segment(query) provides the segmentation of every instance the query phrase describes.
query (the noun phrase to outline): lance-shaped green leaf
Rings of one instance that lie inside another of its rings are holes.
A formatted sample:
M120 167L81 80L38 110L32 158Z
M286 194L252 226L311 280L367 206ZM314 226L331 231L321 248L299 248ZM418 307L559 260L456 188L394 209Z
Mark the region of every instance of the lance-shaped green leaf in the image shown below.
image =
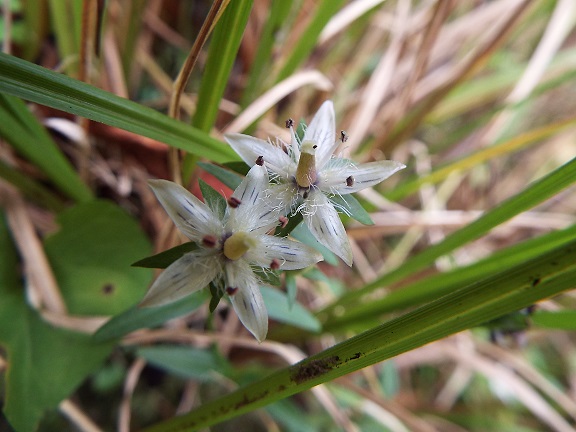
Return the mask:
M154 139L196 155L218 162L228 161L238 159L231 149L208 134L186 124L173 119L152 109L45 68L12 56L0 53L0 92L13 95L36 103L41 104Z
M486 322L572 288L576 277L576 242L571 242L537 258L467 286L462 287L437 300L349 339L324 351L220 398L207 403L185 415L177 417L149 428L147 432L185 431L198 430L250 411L289 396L382 361L450 335Z

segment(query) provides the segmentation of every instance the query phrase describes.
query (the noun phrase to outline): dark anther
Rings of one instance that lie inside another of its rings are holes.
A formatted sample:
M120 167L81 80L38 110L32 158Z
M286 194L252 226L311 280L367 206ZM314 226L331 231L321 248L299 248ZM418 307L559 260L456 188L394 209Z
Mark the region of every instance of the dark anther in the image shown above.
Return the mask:
M343 143L347 141L348 139L349 138L347 133L343 130L341 130L340 134L341 140Z
M229 198L227 202L229 206L233 208L237 208L241 203L241 200L232 196L232 197Z
M288 222L288 218L284 216L280 216L279 219L279 223L281 228L285 228L287 226Z
M273 270L278 270L280 267L280 262L275 258L271 260L270 267Z
M293 127L294 123L293 119L290 118L286 120L285 124L286 128L290 128Z
M346 184L348 187L352 187L354 183L354 177L352 176L350 176L346 178Z
M264 157L262 156L258 156L255 162L257 166L263 166L264 164Z
M210 248L211 248L215 247L217 243L217 239L215 236L211 235L207 235L202 238L202 244L207 247Z
M309 190L306 190L303 194L303 198L306 199L308 198L309 194Z
M238 287L228 287L227 286L226 291L229 296L233 296L238 291Z
M313 145L313 149L316 149L317 147L317 145Z

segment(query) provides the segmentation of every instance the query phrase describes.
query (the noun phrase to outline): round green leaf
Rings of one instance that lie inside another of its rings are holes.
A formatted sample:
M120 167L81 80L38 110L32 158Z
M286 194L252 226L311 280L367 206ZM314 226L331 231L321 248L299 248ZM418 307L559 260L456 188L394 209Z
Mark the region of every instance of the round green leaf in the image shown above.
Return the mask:
M116 314L128 308L140 300L146 292L152 276L152 270L131 267L131 263L144 256L151 253L151 245L136 221L117 206L108 201L92 201L77 205L60 214L58 218L60 230L45 240L45 249L70 313L81 315L107 315Z

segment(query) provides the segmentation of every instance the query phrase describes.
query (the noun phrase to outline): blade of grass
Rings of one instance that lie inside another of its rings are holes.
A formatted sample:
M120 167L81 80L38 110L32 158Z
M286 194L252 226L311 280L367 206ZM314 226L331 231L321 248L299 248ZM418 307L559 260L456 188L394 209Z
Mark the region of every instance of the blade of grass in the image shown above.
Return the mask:
M207 403L187 414L148 428L148 432L169 432L196 430L215 424L278 400L382 361L402 353L525 307L573 287L576 274L576 242L572 242L535 259L456 291L414 311L380 325L317 354L216 400ZM540 274L536 280L532 274Z
M490 230L516 215L544 201L574 183L576 176L576 158L575 158L533 183L523 191L505 201L470 224L446 237L443 241L430 247L406 261L403 265L357 290L349 292L319 313L319 317L323 325L335 325L340 319L345 319L346 311L366 301L370 302L374 299L366 300L365 295L369 295L375 290L398 281L407 276L415 274L434 262L438 258L469 242L482 236ZM334 314L337 309L338 314Z
M266 80L265 73L269 73L270 63L270 59L274 57L272 51L276 38L276 34L283 26L291 8L293 7L293 2L281 1L271 2L268 17L264 24L259 40L258 48L254 59L251 65L250 72L248 76L248 82L242 96L241 106L245 107L256 98L258 94L262 93L262 87Z
M47 133L19 99L0 94L0 134L21 154L27 158L39 168L65 193L72 198L79 201L86 201L92 199L92 193L81 180Z
M351 324L361 329L365 322L377 320L384 314L420 305L454 291L459 286L466 285L499 272L503 269L511 267L535 258L563 245L576 241L576 225L564 230L555 231L496 252L487 258L471 265L448 272L435 275L395 290L384 297L378 298L347 311L346 316L336 322L326 323L328 330L333 332L344 328L348 329Z
M323 0L317 3L316 9L314 15L311 19L306 29L300 36L296 45L292 50L291 53L284 63L276 79L277 83L289 77L310 55L316 45L321 32L330 19L340 8L344 2L341 0Z
M20 171L6 164L4 161L0 160L0 177L17 188L29 199L55 212L58 212L64 209L64 203L60 200L47 189L38 183L32 180L29 176L24 174Z
M52 27L55 33L58 49L60 56L69 66L70 71L75 74L78 69L78 57L80 49L80 30L79 23L81 22L78 9L81 10L82 2L77 1L59 0L49 0L50 16L52 23Z
M198 96L197 106L202 108L195 112L192 123L193 126L207 133L213 128L219 109L220 103L226 87L248 19L254 0L239 0L230 3L215 28L209 48L207 63L203 73ZM194 157L187 155L183 162L183 177L188 180L196 162Z
M154 110L97 88L9 55L0 53L0 91L31 101L122 129L160 141L169 145L217 162L222 162L239 159L229 146L190 126L172 119Z

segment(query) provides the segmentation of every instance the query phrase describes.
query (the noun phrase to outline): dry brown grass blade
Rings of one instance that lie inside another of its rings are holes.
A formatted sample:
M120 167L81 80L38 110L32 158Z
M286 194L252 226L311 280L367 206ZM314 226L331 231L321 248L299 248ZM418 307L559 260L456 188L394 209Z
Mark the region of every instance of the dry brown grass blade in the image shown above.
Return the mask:
M403 86L395 104L395 110L388 121L388 129L406 114L406 109L413 98L413 93L416 85L425 72L427 68L432 49L444 24L455 5L453 1L449 0L445 1L438 1L432 11L429 23L426 27L421 37L421 41L414 59L414 64L405 85Z
M494 37L482 46L475 55L461 66L457 67L452 78L446 83L442 85L430 94L414 111L403 125L391 134L384 130L380 130L376 132L375 146L386 153L390 151L402 142L406 140L418 127L429 112L454 88L481 69L487 62L492 54L504 43L507 38L514 30L516 25L521 19L524 13L531 4L530 1L525 0L512 11L504 22L500 26Z
M11 187L3 183L0 186L0 201L5 209L9 226L23 263L28 282L28 294L34 306L40 309L44 308L62 315L66 313L66 306L49 263L31 220L24 201L18 192Z

